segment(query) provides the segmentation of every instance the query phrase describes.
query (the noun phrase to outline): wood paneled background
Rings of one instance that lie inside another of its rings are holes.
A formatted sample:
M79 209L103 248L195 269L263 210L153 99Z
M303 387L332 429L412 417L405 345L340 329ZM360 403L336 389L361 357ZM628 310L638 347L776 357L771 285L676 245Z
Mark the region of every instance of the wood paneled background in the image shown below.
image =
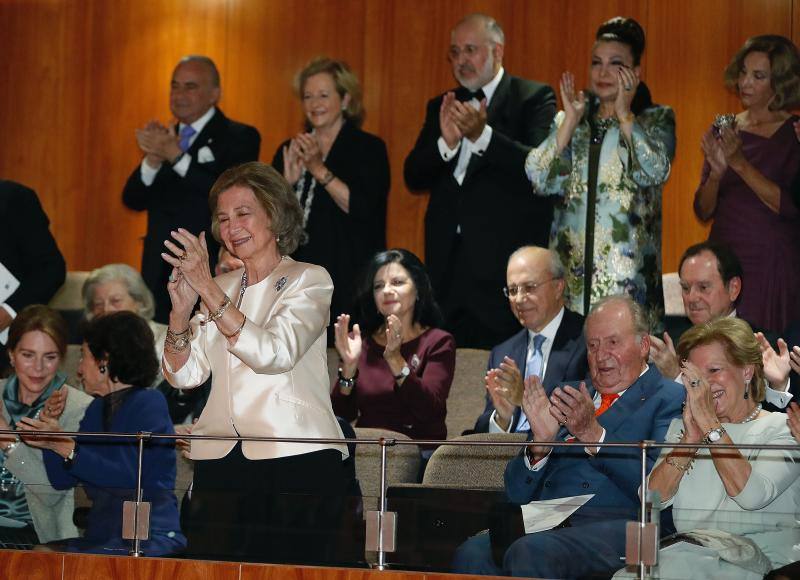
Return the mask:
M657 102L673 106L678 121L678 151L664 197L664 270L674 270L685 246L705 238L707 229L693 217L691 202L702 164L699 139L715 113L738 111L738 100L722 86L722 69L748 36L772 32L800 39L800 0L153 0L0 0L0 128L0 176L27 184L38 191L70 270L88 269L119 260L138 267L145 216L123 208L120 189L140 159L133 130L153 118L169 122L168 89L171 71L180 56L190 53L209 54L220 67L223 87L222 108L233 118L257 126L263 137L261 160L270 161L277 144L300 129L300 108L290 86L295 72L313 56L324 54L346 60L358 74L364 89L367 117L365 128L385 139L391 156L392 178L388 220L388 243L422 253L425 196L409 194L402 181L402 164L421 126L426 100L454 84L445 56L451 26L467 12L482 11L494 15L506 31L505 67L512 74L556 84L563 70L572 70L578 79L587 79L590 47L597 25L615 14L635 17L646 28L648 45L643 62L643 75Z

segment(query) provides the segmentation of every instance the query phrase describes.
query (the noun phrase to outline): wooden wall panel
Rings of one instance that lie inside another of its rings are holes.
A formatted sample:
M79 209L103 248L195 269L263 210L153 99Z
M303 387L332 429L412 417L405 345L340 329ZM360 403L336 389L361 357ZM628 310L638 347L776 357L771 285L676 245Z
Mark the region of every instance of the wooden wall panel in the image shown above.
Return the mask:
M669 2L654 0L380 0L151 0L111 2L104 0L0 0L0 50L5 57L0 65L0 124L5 132L0 148L0 175L34 186L51 218L54 231L71 269L87 269L116 260L138 266L145 216L123 208L120 197L124 181L140 159L132 131L153 117L168 123L168 84L173 65L183 53L207 53L215 59L222 73L222 108L232 117L257 126L263 135L261 160L270 161L277 146L301 127L300 105L291 87L294 74L312 56L325 54L347 60L362 80L367 116L366 129L382 136L389 147L392 175L388 222L388 243L422 253L426 195L410 194L402 182L402 164L420 129L427 100L454 84L445 56L452 24L469 11L491 12L507 30L506 67L510 73L556 84L563 70L571 70L584 85L588 75L589 53L596 25L614 15L629 15L641 20L649 37L642 72L657 101L673 106L678 116L679 150L664 197L664 270L673 270L685 245L704 238L707 229L696 221L690 207L702 160L698 142L714 113L738 110L738 101L721 86L721 69L748 35L766 32L800 36L800 0L673 0Z
M702 2L690 0L674 0L670 2L651 2L648 24L648 81L655 99L674 108L677 119L678 149L671 176L664 194L662 260L666 270L676 270L681 253L689 245L707 238L708 226L699 222L692 211L693 196L699 182L703 159L700 147L701 137L718 113L740 112L741 108L737 97L725 89L722 78L723 70L747 38L755 34L776 33L791 37L792 0L709 0Z

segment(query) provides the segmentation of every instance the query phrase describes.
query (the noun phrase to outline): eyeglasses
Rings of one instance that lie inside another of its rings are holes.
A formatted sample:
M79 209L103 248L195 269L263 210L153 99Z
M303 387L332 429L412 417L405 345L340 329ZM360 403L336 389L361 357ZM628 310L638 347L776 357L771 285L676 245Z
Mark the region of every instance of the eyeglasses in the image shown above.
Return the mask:
M523 297L526 297L537 292L540 288L551 281L559 279L554 277L537 283L527 283L517 286L504 287L502 290L506 298L515 298L520 292Z
M463 54L468 59L473 57L478 54L481 49L484 45L478 45L468 44L463 46L463 48L453 45L448 50L448 58L452 61L458 61Z

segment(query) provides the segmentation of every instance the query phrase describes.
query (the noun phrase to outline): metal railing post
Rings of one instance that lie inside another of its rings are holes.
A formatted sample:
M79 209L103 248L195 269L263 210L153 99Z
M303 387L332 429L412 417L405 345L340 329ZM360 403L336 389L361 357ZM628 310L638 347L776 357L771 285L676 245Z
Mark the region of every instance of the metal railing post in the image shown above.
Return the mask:
M646 568L644 560L644 542L645 530L647 523L646 513L647 497L647 442L643 441L641 447L641 466L640 509L640 527L638 539L638 560L639 576L640 580L645 580L646 576Z
M384 569L386 564L386 553L384 547L384 535L383 531L387 502L386 498L387 484L387 454L386 439L381 437L380 441L381 457L380 487L378 525L378 546L377 557L378 561L377 565L378 569Z

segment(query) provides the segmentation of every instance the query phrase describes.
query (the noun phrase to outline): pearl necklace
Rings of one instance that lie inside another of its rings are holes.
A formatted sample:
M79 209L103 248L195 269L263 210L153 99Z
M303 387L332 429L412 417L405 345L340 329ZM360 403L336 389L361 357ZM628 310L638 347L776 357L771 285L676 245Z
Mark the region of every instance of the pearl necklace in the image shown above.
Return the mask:
M751 412L744 420L737 422L740 424L748 423L754 420L760 413L763 407L760 402L756 407L753 412Z

